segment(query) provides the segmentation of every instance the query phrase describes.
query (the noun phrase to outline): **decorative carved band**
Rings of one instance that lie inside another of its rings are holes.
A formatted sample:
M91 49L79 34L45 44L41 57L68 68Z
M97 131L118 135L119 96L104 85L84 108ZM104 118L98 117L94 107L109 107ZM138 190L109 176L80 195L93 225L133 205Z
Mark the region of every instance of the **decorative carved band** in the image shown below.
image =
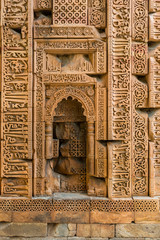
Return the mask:
M71 26L70 27L66 26L35 26L34 29L34 38L53 38L51 39L58 38L66 38L64 39L71 38L77 38L79 39L84 38L82 39L88 38L92 39L93 38L100 38L100 35L96 29L97 28L95 28L91 26L81 26L77 27Z
M135 110L133 113L133 145L132 143L133 151L133 169L132 180L133 184L132 187L133 191L133 195L138 196L147 196L148 194L148 115L147 113L139 112Z
M135 75L146 75L148 72L148 45L144 43L133 43L132 46L132 74Z
M39 199L34 199L30 200L24 199L9 200L3 199L5 200L0 200L0 211L8 212L12 211L13 212L48 212L53 212L51 211L58 212L111 212L115 213L122 212L158 212L158 200L99 200L101 199L95 200L85 200L81 199L75 200L67 200Z
M148 39L148 0L140 0L142 1L137 0L133 0L132 3L132 8L133 6L132 13L132 40L135 41L139 41L146 42Z

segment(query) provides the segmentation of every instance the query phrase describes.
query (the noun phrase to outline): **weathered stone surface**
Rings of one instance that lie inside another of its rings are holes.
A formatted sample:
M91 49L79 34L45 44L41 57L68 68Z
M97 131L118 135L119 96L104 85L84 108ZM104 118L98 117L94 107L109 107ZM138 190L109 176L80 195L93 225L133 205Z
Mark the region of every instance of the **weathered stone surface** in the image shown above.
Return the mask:
M1 240L11 240L9 239L16 240L68 240L68 238L66 237L62 237L58 238L54 237L55 238L51 237L28 237L30 238L26 237L28 238L24 237L25 238L21 237L12 237L14 238L6 237L2 237Z
M147 237L156 238L160 237L160 224L117 224L116 227L116 237L122 237L127 238L132 237L130 238Z
M12 237L16 236L17 237L40 237L47 236L47 224L39 223L27 223L29 224L23 223L1 223L0 226L0 236Z
M76 224L71 224L72 223L68 224L48 224L48 236L57 237L72 237L76 236L77 231L77 227Z
M95 224L78 224L77 227L77 236L80 237L86 237L97 238L101 238L114 237L114 225Z
M110 240L146 240L146 238L120 238L116 237L114 238L110 238Z
M100 237L101 238L114 237L114 231L115 233L114 225L110 225L96 224L92 224L91 227L91 237L96 237L94 238L98 237L96 238Z
M91 237L91 225L89 224L77 224L77 236L80 237Z
M160 240L160 238L145 238L145 240L152 240L152 239L156 240Z
M152 240L152 239L156 240L160 240L160 238L145 238L145 240Z
M48 224L48 236L59 237L65 237L69 236L69 233L68 224Z
M72 237L70 238L69 236L68 240L108 240L108 238L92 238L91 236L91 238L77 237Z
M68 240L86 240L88 238L82 237L69 237Z
M77 225L75 224L68 224L69 236L72 237L76 236L77 232Z
M134 213L132 212L115 212L99 211L93 211L92 213L91 211L90 218L90 222L93 223L109 224L124 223L132 223L130 222L134 221Z

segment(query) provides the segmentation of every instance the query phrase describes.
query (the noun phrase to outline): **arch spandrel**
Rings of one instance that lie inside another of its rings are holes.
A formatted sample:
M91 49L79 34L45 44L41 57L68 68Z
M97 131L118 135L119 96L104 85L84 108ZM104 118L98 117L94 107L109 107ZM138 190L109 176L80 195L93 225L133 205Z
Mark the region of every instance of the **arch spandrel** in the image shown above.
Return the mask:
M66 87L65 89L59 90L56 92L55 93L48 101L46 105L46 111L45 120L46 122L51 121L52 121L54 116L54 112L57 107L58 103L60 103L63 99L67 99L69 97L73 97L71 98L76 99L82 104L82 108L84 109L84 116L86 116L86 120L90 122L94 122L95 120L95 108L93 103L89 97L83 92L80 89L71 87Z

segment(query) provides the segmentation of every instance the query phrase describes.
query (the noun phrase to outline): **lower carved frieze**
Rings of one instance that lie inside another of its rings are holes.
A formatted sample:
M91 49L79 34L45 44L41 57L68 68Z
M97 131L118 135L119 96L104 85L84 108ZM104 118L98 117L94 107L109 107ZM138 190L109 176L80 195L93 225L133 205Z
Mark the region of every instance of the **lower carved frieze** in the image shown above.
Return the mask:
M0 213L1 211L8 212L38 212L36 211L43 212L49 212L53 211L58 212L60 211L65 212L110 212L114 213L133 212L158 212L159 210L159 200L157 199L150 199L144 200L146 199L124 200L108 200L110 199L103 200L99 199L94 200L86 199L74 199L76 200L67 199L63 200L59 199L58 200L52 199L17 199L13 199L7 200L5 197L4 199L0 199Z

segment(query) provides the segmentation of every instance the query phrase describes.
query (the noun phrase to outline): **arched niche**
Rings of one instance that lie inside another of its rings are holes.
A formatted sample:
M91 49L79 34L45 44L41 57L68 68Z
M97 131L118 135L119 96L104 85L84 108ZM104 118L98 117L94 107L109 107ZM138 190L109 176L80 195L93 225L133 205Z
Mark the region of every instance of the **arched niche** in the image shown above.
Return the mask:
M54 165L55 171L58 173L71 174L71 170L70 165L74 165L75 159L70 159L74 156L71 155L77 154L78 162L78 166L85 165L85 179L90 175L94 175L94 158L95 124L94 120L95 118L94 114L95 112L94 105L90 98L83 92L78 89L70 87L66 89L55 92L55 94L48 101L46 105L46 119L45 123L46 129L45 135L46 147L46 160L57 159ZM71 136L71 134L67 134L65 128L72 128L73 131L77 131L77 136ZM68 148L69 144L72 145L71 149L74 149L74 153L70 155L68 150L65 150ZM82 164L80 157L78 154L82 154L83 158L85 158L85 164ZM76 146L78 147L83 146L81 152L77 153L76 150ZM83 131L85 127L85 135L82 134L82 129ZM66 151L68 151L68 160L63 158L67 158ZM87 191L87 185L85 190L83 185L82 189ZM82 179L84 177L82 173L81 175ZM56 132L58 128L59 133ZM74 140L70 139L73 137Z

